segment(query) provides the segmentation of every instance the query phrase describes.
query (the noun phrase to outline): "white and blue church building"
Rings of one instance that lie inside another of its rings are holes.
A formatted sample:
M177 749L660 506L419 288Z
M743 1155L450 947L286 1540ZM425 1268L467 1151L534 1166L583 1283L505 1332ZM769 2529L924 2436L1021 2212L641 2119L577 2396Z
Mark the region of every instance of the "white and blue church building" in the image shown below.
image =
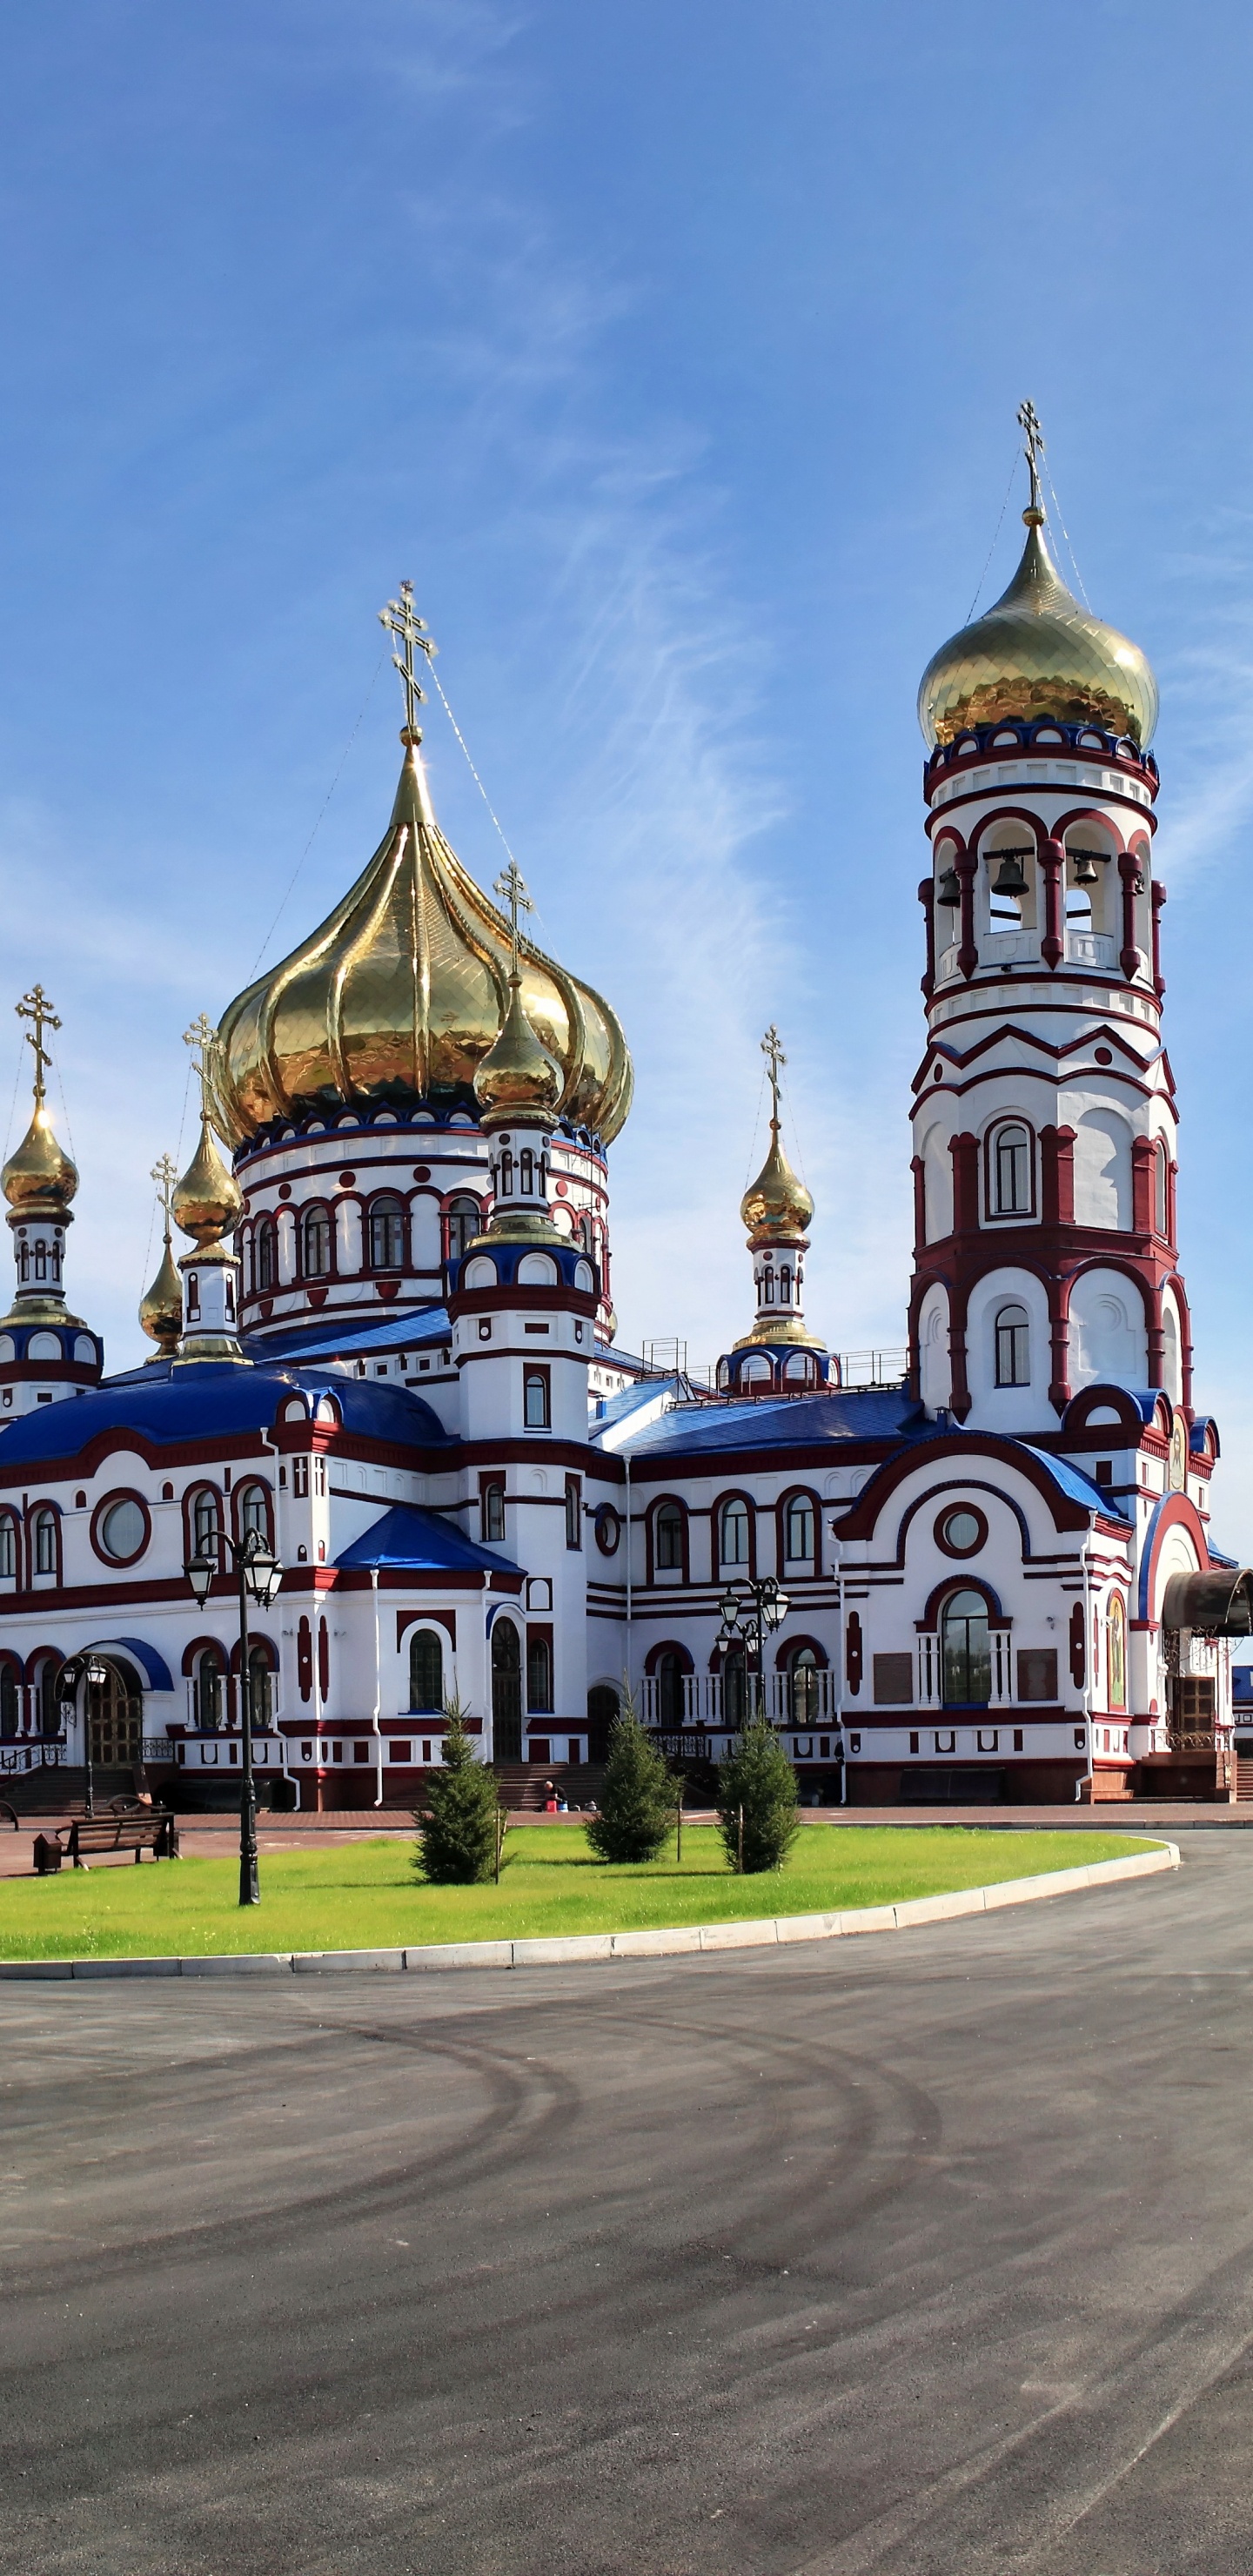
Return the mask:
M1104 1800L1253 1795L1253 1738L1233 1729L1232 1650L1253 1624L1253 1580L1209 1536L1219 1431L1200 1400L1176 1223L1179 1109L1165 1041L1155 682L1143 653L1071 596L1049 553L1032 441L1024 555L1004 598L939 649L922 677L924 1022L909 1103L916 1230L905 1371L892 1384L853 1385L805 1315L804 1267L814 1206L784 1152L773 1031L770 1151L741 1208L753 1273L746 1333L703 1386L620 1350L612 1298L608 1155L631 1109L632 1060L611 1004L524 935L525 894L512 867L489 900L440 832L423 767L413 655L428 648L407 589L393 613L407 689L402 771L382 842L326 922L198 1031L203 1112L195 1157L167 1196L165 1258L140 1311L152 1358L109 1376L99 1335L69 1305L75 1172L44 1097L51 1011L39 987L25 999L36 1063L33 1120L2 1174L17 1276L0 1332L0 1775L95 1768L185 1805L233 1795L247 1690L263 1797L304 1808L411 1806L457 1697L486 1762L592 1782L625 1690L676 1762L705 1777L759 1696L811 1800ZM225 1546L259 1532L285 1569L241 1666L236 1587ZM184 1568L216 1548L221 1571L199 1602Z

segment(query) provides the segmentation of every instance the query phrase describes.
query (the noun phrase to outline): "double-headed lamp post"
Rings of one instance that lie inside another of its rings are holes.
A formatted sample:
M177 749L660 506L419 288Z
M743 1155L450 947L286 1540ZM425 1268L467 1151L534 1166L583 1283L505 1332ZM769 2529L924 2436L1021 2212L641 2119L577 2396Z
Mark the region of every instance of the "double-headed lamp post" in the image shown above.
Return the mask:
M278 1592L284 1569L260 1531L250 1530L239 1543L224 1531L217 1531L201 1545L184 1570L200 1607L204 1607L218 1572L222 1547L229 1551L238 1577L242 1750L239 1904L243 1906L260 1903L256 1830L256 1803L252 1756L252 1705L247 1602L249 1593L261 1608L268 1608Z
M777 1631L785 1619L791 1604L774 1576L748 1581L740 1593L729 1586L719 1602L722 1627L716 1642L723 1654L734 1645L743 1645L750 1659L756 1658L757 1713L765 1719L764 1671L764 1644L767 1635Z

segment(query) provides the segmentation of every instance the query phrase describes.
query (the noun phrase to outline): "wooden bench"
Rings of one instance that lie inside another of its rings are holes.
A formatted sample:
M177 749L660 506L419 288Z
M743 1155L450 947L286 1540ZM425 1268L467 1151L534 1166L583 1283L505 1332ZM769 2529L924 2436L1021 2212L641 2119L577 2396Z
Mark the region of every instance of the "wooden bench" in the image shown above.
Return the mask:
M97 1856L130 1851L138 1864L147 1850L155 1859L179 1857L179 1839L173 1812L149 1809L75 1818L67 1828L59 1828L54 1836L39 1835L34 1842L34 1864L37 1875L59 1870L66 1855L77 1870L90 1866L86 1855Z

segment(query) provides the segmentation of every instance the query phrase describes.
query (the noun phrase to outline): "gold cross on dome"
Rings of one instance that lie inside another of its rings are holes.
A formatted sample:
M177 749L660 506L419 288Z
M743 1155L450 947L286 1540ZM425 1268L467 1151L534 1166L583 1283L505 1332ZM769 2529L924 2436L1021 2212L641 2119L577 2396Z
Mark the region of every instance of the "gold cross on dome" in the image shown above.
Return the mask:
M403 739L421 740L416 718L417 707L425 702L425 693L418 681L414 658L415 652L423 654L429 663L437 651L424 622L416 614L413 603L413 587L410 581L401 581L399 601L389 601L384 611L379 612L380 621L403 649L392 653L393 664L401 679L406 711Z
M1025 435L1025 453L1031 480L1031 507L1036 510L1042 506L1039 461L1045 453L1045 440L1034 405L1028 398L1018 409L1017 420Z
M37 983L15 1007L16 1015L33 1021L34 1027L26 1032L26 1040L34 1051L36 1067L34 1093L36 1109L42 1107L45 1097L44 1069L52 1060L43 1043L44 1027L59 1030L62 1024L54 1012L41 984Z
M767 1056L772 1094L772 1124L779 1125L779 1085L780 1069L787 1061L776 1027L772 1023L761 1042L762 1052Z
M152 1169L151 1177L157 1186L165 1217L165 1230L167 1243L170 1239L171 1223L171 1204L173 1192L178 1177L177 1166L169 1154L165 1152Z
M519 970L519 937L518 918L520 912L531 913L534 907L517 864L511 857L509 865L494 882L494 891L506 906L510 914L512 957L512 972L516 975Z
M204 1011L184 1034L184 1043L193 1049L199 1049L199 1059L194 1068L201 1082L202 1100L205 1100L212 1056L218 1041L218 1031Z

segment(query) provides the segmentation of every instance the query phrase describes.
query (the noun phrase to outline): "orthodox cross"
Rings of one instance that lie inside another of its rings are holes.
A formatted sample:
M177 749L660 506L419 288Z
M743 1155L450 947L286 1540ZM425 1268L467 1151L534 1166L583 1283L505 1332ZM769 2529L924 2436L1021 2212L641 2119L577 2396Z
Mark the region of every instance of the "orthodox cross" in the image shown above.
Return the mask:
M761 1043L762 1052L767 1056L772 1094L772 1123L777 1130L779 1124L779 1092L780 1070L787 1060L776 1028L772 1023Z
M511 858L508 866L495 881L493 889L509 910L511 927L512 973L516 977L519 972L519 938L518 917L520 912L531 913L534 907L516 862Z
M171 1204L173 1192L178 1177L176 1164L166 1152L152 1169L151 1178L156 1184L164 1212L165 1226L165 1238L168 1249L171 1237Z
M403 649L392 653L393 665L400 676L405 698L406 718L402 739L421 740L416 718L417 707L425 701L425 693L417 678L414 658L415 652L423 654L429 663L437 650L424 623L414 612L412 582L401 581L399 601L390 601L379 615L380 621Z
M1044 436L1033 404L1028 398L1018 409L1017 420L1025 435L1025 453L1031 480L1031 507L1036 510L1042 508L1039 463L1045 452Z
M25 1032L26 1040L33 1048L36 1065L34 1096L36 1110L43 1106L45 1095L44 1068L51 1063L51 1056L42 1043L45 1026L58 1031L62 1024L54 1013L41 985L37 983L15 1007L17 1016L34 1021L34 1028Z
M184 1043L193 1049L199 1049L199 1059L194 1068L200 1080L203 1106L207 1107L207 1086L211 1058L218 1041L218 1032L204 1011L184 1034Z

